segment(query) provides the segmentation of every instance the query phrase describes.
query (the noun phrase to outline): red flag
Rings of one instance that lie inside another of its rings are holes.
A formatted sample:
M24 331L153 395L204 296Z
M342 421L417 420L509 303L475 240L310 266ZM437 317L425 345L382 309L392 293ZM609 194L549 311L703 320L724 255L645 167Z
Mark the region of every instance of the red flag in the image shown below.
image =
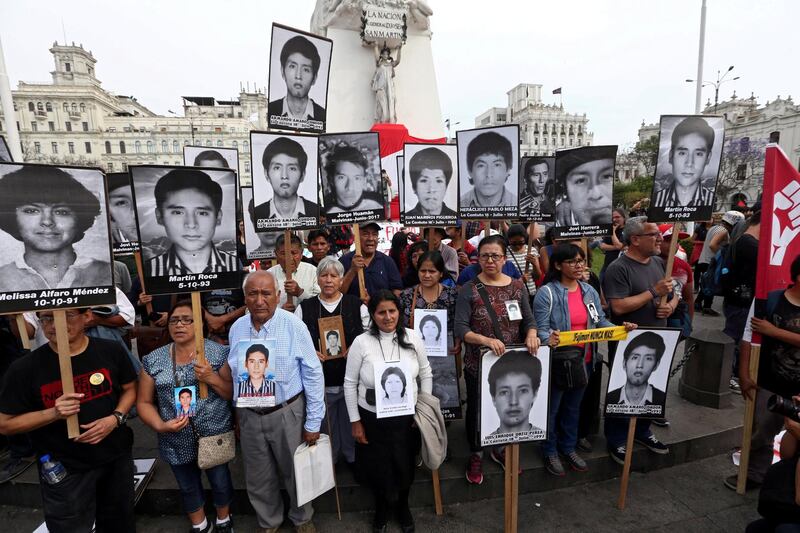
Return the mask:
M757 316L763 316L763 302L770 291L787 288L791 282L790 265L800 252L800 175L785 154L777 144L769 144L766 149L760 237L755 293L757 303L756 312ZM753 333L753 344L760 344L760 336ZM757 304L761 299L762 305Z

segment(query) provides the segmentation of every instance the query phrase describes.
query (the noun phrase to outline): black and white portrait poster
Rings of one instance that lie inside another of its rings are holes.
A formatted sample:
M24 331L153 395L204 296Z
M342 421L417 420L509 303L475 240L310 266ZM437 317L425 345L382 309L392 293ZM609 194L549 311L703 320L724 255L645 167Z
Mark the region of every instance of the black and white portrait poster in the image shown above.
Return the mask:
M389 362L379 361L373 365L374 374L376 409L376 418L386 418L405 415L413 415L415 411L416 400L414 390L413 378L410 367L406 361Z
M701 221L710 220L714 206L716 185L723 150L725 119L720 116L697 116L665 115L660 118L659 147L655 171L654 187L648 212L648 219L658 221Z
M499 127L483 128L456 132L458 159L459 193L459 217L467 219L516 219L518 215L518 199L519 125L509 125Z
M236 254L236 173L230 169L165 166L132 166L130 170L132 181L144 271L144 285L148 294L166 294L236 288L241 285L241 271Z
M13 158L8 147L5 137L0 136L0 163L5 162L13 162Z
M296 29L273 23L270 54L267 121L269 128L320 133L325 131L328 84L332 49L332 40Z
M605 411L605 416L630 416L660 418L665 416L666 395L672 361L679 341L680 329L658 328L644 329L640 328L629 333L627 339L619 342L608 382Z
M458 184L456 178L457 160L457 150L455 145L439 144L404 144L403 160L409 163L404 165L403 184L404 197L402 207L402 220L404 224L420 226L451 226L456 224L458 201Z
M251 132L251 171L255 206L256 228L257 232L285 229L311 229L319 226L318 173L318 142L315 136L279 134L260 132Z
M277 238L284 231L262 232L255 231L255 214L253 198L253 191L252 187L240 187L240 199L242 203L244 234L247 259L251 261L265 259L272 259L276 257L275 246Z
M329 225L358 223L385 219L385 213L379 144L379 136L377 132L360 132L319 135L319 150L321 185L323 196L324 213Z
M403 180L398 177L404 176L404 155L398 155L395 159L398 179L393 183L396 183L398 188L398 193L399 205L402 207L404 204L404 194L405 196ZM400 220L401 224L404 220L404 216L402 208L400 211Z
M432 372L432 394L440 400L440 410L445 420L453 420L462 418L462 411L460 399L459 382L455 356L450 356L446 357L434 357L429 359Z
M114 255L129 255L139 250L138 233L137 229L130 176L128 172L115 172L107 174L107 186L109 198L109 210L113 251Z
M447 309L415 309L413 329L417 331L426 347L426 352L428 357L444 357L448 356L447 349L448 336L447 329Z
M612 212L613 186L617 146L589 146L556 151L555 168L556 175L555 186L556 203L555 238L566 239L609 235L612 227Z
M524 222L531 222L550 223L554 221L555 213L555 157L539 157L523 157L520 162L519 188L520 192L519 219Z
M239 158L238 149L234 148L194 146L184 146L184 166L190 166L212 168L227 168L236 171L239 175Z
M0 261L0 313L6 313L115 304L116 300L114 287L105 176L99 169L31 164L0 163L0 248L3 252Z
M481 404L480 431L481 445L486 446L546 439L549 392L550 351L548 347L540 347L536 355L531 354L525 346L508 346L503 355L499 357L488 350L481 359Z
M277 366L277 341L274 337L265 339L251 339L239 341L232 348L228 357L229 364L232 370L233 382L233 403L237 408L272 407L276 406Z

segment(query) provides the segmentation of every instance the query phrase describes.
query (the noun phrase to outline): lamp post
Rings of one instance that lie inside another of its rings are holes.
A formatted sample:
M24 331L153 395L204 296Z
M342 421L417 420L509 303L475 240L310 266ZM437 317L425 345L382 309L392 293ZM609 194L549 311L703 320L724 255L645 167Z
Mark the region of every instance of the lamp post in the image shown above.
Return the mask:
M715 87L714 112L716 114L717 110L719 93L719 89L722 84L726 82L738 80L741 77L737 76L726 80L727 75L735 68L732 64L723 74L719 69L717 72L717 78L715 82L709 81L702 81L702 87L707 85ZM684 80L688 83L693 83L698 80L690 79Z

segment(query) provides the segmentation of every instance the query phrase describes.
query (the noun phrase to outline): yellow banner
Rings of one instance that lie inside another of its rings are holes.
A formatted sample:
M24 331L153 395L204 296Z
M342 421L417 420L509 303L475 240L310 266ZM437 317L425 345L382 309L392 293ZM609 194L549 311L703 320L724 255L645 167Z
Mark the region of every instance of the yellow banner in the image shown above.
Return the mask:
M559 346L566 346L590 342L613 341L625 340L627 336L624 326L618 326L614 327L600 328L595 329L571 331L559 333Z

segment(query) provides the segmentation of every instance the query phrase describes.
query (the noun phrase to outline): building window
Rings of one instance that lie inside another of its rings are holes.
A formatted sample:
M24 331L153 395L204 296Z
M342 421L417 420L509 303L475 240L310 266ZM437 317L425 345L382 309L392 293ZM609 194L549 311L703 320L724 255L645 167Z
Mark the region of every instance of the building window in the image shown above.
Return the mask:
M43 106L42 102L37 102L36 107L37 111L43 111Z
M126 148L125 143L124 141L120 141L119 144L120 152L121 154L125 154L126 152ZM128 165L123 165L126 166Z
M80 103L79 108L80 106L80 110L82 113L86 111L86 108L85 103Z
M244 152L249 152L249 142L247 141L243 141L243 148Z
M746 177L747 169L747 165L745 164L741 164L737 166L736 173L736 179L740 181L744 181Z
M161 143L161 149L163 153L168 153L169 149L168 141L164 140Z
M212 146L212 142L209 138L207 141L206 139L206 145L207 147L211 147Z
M58 154L58 144L57 142L53 142L51 143L52 153L54 154Z
M63 108L65 112L68 112L69 110L69 104L65 102L63 104Z
M71 72L71 64L68 62L65 63L65 68L66 72Z
M77 104L73 102L72 104L71 102L71 111L75 113L77 112Z
M82 122L82 128L84 132L88 132L89 131L89 127L88 122Z
M250 172L250 163L249 161L245 161L244 164L246 174Z
M112 153L111 149L111 145L110 141L105 141L105 153L108 154Z
M87 154L91 154L92 152L92 147L91 142L85 142L85 151Z
M184 146L188 146L190 145L190 141L188 140L184 140Z
M546 146L548 144L548 140L547 137L543 137L542 142L542 144Z
M780 141L780 132L778 131L774 131L770 133L769 138L769 142L772 143L779 143Z
M234 140L233 142L232 140L232 145L234 149L238 149L238 141Z
M123 162L122 165L122 171L124 172L128 172L128 164L125 162Z
M38 127L36 122L31 122L31 129L33 132L37 132L38 131Z
M71 122L66 122L65 124L65 128L67 132L71 132L72 130L72 126Z
M29 102L28 105L29 112L30 111L35 111L35 107L33 102Z
M107 165L108 172L114 172L114 164L113 162L109 162Z
M73 154L75 153L74 148L74 143L72 142L68 142L68 150L69 154Z
M180 149L180 145L178 141L176 140L174 140L172 144L173 148L173 153L179 153Z
M152 141L147 141L147 152L153 154L151 153L155 153L155 149L154 144Z
M39 142L34 142L34 150L36 154L41 154L41 143Z
M534 137L534 145L538 145L539 144L538 139L538 137Z
M139 140L135 141L135 153L141 153L141 144Z
M217 143L217 147L223 147L223 142L222 140L218 140Z
M45 107L46 111L48 112L52 112L53 110L51 102L46 102Z
M50 132L55 131L55 129L54 122L50 121L48 123L48 128Z
M573 146L573 139L574 138L570 137L568 142L569 146Z

